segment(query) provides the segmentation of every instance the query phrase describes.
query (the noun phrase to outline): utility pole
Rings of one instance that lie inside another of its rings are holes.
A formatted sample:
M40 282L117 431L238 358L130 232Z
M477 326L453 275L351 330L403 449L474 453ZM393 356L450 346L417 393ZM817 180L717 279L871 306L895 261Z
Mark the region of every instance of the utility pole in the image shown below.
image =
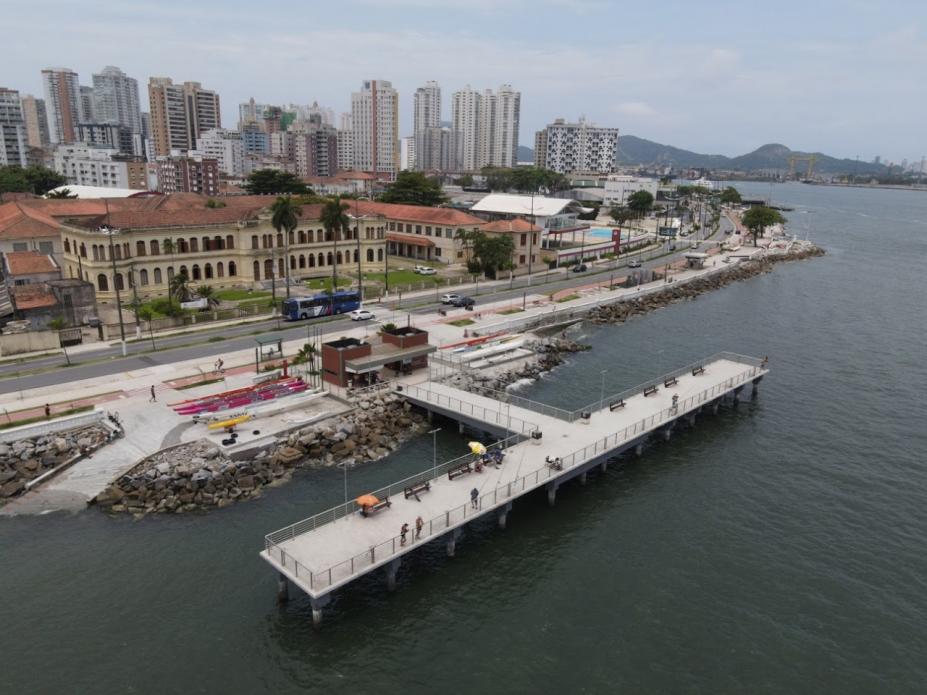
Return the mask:
M119 285L117 281L117 272L115 260L113 237L114 230L109 224L109 217L108 200L104 199L106 210L106 224L105 229L109 238L109 247L113 278L113 286L115 291L120 330L122 353L123 358L127 355L127 350L124 324Z
M355 229L356 243L357 263L359 295L359 308L363 308L363 278L361 262L360 224L360 220L358 210L358 202L355 196Z

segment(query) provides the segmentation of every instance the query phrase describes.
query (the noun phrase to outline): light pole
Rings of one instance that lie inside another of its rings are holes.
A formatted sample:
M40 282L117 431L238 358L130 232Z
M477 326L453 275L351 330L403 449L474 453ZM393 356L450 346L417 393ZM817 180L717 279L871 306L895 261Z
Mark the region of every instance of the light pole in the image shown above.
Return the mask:
M600 398L600 408L601 410L604 406L605 377L609 369L602 369L600 373L601 375Z
M437 428L430 431L429 434L432 434L433 438L433 478L437 477L436 467L437 469L436 458L436 437L437 433L441 431L441 428Z
M115 260L113 237L114 229L108 225L105 228L109 238L109 246L113 277L113 286L115 291L120 330L122 354L124 358L127 354L127 349L123 316L119 286L117 279L117 272ZM108 202L107 204L107 216L108 214Z

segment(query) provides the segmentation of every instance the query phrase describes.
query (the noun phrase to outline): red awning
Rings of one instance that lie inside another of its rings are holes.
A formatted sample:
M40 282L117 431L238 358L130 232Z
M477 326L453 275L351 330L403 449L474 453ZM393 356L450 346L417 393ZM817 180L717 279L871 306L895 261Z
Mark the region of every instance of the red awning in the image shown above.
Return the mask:
M387 239L390 241L425 247L431 247L435 246L434 242L430 239L413 234L407 234L392 232L387 232Z

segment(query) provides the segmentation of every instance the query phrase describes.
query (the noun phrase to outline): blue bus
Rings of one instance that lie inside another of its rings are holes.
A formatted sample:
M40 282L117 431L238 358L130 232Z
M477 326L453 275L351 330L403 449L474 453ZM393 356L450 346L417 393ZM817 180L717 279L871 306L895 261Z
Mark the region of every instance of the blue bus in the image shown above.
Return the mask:
M296 297L283 301L283 314L286 320L293 321L349 312L360 308L360 296L357 290L343 290L334 293L334 296L327 294L320 294L308 297Z

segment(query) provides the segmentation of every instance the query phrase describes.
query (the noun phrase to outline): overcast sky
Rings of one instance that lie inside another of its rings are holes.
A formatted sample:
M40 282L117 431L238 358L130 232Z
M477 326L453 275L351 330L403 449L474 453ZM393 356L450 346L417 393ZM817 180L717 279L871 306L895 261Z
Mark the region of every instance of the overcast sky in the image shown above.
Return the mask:
M468 83L479 90L509 83L522 92L520 143L533 147L534 131L557 117L586 118L631 134L701 152L738 155L769 142L846 157L918 160L927 150L924 123L927 106L927 2L831 0L717 1L607 2L603 0L340 0L326 3L267 0L243 3L232 0L89 0L31 0L23 2L4 1L4 59L0 65L0 85L41 94L40 69L61 65L78 71L84 85L105 65L117 65L139 81L144 109L147 105L146 81L152 74L199 82L221 94L224 126L235 127L238 102L251 98L267 103L320 103L339 112L350 108L350 93L369 78L389 79L400 92L401 134L410 134L413 89L432 78L443 86L444 119L450 118L450 94Z

